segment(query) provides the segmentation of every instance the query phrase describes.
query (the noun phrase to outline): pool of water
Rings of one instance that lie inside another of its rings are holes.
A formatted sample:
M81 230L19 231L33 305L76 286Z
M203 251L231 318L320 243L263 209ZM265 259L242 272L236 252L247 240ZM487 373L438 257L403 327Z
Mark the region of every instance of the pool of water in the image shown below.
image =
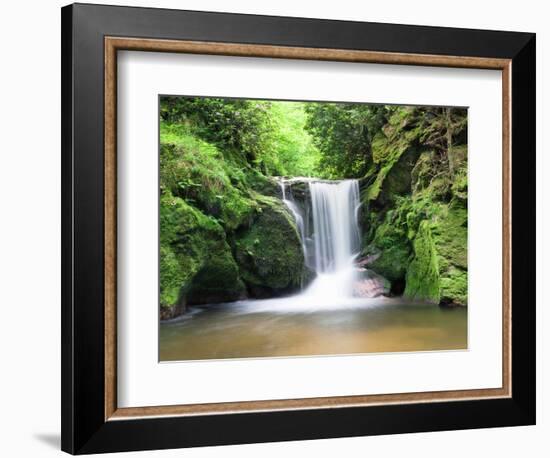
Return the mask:
M408 304L397 298L378 298L374 299L352 299L334 306L284 299L254 300L192 308L185 316L160 324L160 361L217 359L259 357L277 357L327 355L382 352L453 350L467 348L467 308L442 308L432 305Z

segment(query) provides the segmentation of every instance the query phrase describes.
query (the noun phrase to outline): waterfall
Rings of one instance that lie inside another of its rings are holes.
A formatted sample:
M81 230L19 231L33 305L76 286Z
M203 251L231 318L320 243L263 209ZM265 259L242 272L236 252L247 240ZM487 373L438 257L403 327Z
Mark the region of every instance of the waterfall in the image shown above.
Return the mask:
M286 196L285 182L281 181L282 200L293 215L301 238L306 264L318 274L311 285L302 293L301 297L319 302L333 301L353 296L353 284L356 274L354 261L360 250L360 234L358 215L360 204L358 180L331 181L307 179L309 197L305 203L311 216L311 225L309 225L291 195L289 200ZM305 229L311 226L310 234Z
M292 192L290 188L290 199L286 198L285 182L281 179L280 183L282 198L283 202L292 214L296 223L300 238L305 259L307 259L306 237L304 219L295 203L292 198Z
M356 179L336 182L310 182L309 187L311 199L313 222L313 236L315 251L315 269L317 273L337 272L351 267L360 247L360 235L357 215L360 204L358 183Z

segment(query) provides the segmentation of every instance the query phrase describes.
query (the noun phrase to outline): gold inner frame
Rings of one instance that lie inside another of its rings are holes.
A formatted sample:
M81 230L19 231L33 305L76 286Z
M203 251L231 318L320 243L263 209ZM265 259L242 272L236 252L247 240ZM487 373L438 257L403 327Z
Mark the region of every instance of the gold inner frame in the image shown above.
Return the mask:
M104 278L105 300L105 385L104 408L106 421L134 419L155 416L173 416L236 413L264 411L346 407L391 404L468 400L511 397L511 157L511 60L505 59L396 53L353 50L312 48L153 39L105 37L104 42L104 111L104 204L105 226L104 232L105 252ZM362 395L273 400L117 408L117 356L116 315L117 285L116 279L117 245L117 125L117 50L254 57L389 64L489 69L502 71L502 227L503 231L502 260L502 307L503 317L502 340L502 373L503 384L501 388L423 392L395 394Z

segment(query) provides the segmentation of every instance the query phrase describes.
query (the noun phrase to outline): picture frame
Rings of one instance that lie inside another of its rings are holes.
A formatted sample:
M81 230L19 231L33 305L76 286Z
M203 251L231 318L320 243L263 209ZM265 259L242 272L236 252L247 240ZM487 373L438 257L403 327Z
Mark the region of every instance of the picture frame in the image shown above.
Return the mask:
M79 4L62 8L62 450L75 454L342 437L535 424L535 34L341 21ZM302 60L438 67L495 69L502 72L502 200L503 204L502 291L502 354L503 382L500 388L276 400L117 408L117 160L117 53L122 50Z

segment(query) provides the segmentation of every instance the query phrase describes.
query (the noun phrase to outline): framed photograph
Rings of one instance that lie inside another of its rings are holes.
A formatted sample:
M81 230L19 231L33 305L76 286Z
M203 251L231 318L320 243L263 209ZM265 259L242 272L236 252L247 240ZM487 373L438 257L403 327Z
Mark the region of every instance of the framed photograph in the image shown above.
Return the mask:
M76 4L62 8L62 449L77 454L535 424L535 34L524 33Z

